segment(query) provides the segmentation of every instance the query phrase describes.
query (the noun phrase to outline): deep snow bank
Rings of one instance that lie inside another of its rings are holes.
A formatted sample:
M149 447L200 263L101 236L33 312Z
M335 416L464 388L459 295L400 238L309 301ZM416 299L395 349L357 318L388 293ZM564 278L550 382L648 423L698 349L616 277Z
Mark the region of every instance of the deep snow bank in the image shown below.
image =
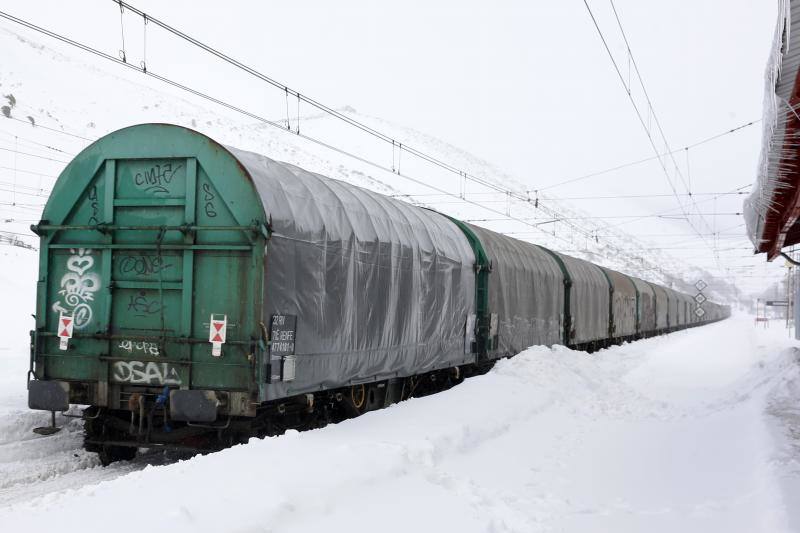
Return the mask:
M117 531L140 531L143 527L166 531L344 531L364 522L379 524L384 531L729 531L788 531L787 505L774 460L776 444L786 443L783 431L775 431L765 410L777 390L798 379L797 354L783 329L755 330L747 317L607 350L591 356L561 348L535 347L446 393L410 401L320 430L261 440L204 457L160 467L149 467L119 478L0 509L0 521L8 531L57 529L71 532L113 523Z

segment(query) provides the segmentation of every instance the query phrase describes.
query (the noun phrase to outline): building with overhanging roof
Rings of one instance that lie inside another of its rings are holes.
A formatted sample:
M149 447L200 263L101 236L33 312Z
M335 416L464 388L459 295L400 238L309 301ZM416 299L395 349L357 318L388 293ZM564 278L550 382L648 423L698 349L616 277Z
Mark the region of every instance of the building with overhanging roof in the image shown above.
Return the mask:
M800 0L780 0L778 17L773 44L765 74L765 83L762 146L756 182L750 195L744 202L744 213L748 234L754 246L755 253L767 253L767 259L771 260L780 255L783 248L800 242L800 165L798 161L800 144Z

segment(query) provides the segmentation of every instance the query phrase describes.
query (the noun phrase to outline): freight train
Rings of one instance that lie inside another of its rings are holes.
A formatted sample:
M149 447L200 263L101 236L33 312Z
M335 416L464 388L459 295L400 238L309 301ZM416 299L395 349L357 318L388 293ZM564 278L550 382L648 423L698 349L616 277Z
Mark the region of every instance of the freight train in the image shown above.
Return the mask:
M212 450L294 428L316 427L449 387L532 345L563 345L588 350L717 321L730 315L728 307L705 301L701 317L691 296L572 257L259 155L222 145L196 131L169 124L140 124L108 134L81 151L60 174L37 225L31 226L41 241L37 300L28 376L29 408L53 412L53 427L36 429L41 433L55 432L55 412L78 413L85 421L85 447L99 453L103 463L131 458L141 446Z

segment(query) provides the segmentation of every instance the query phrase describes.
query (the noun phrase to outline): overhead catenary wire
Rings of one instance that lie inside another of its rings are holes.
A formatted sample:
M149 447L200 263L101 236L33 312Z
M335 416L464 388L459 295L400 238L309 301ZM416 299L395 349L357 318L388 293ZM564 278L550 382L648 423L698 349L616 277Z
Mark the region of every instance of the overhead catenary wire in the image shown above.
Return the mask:
M0 234L6 234L18 236L33 238L34 236L30 234L26 234L22 233L9 231L5 230L0 230Z
M208 99L208 95L204 95L198 91L186 87L176 83L164 77L160 76L153 76L161 80L179 87L199 95ZM217 101L217 102L230 108L235 109L235 107L231 105L221 101ZM466 202L475 205L482 208L486 209L486 206L481 205L474 202ZM558 239L565 242L569 242L565 239L562 238ZM511 221L515 219L514 217L510 217ZM338 152L346 153L342 151L337 149ZM496 212L496 211L489 209L490 212ZM259 119L263 120L263 116ZM348 154L352 156L354 154ZM257 116L253 118L258 118ZM427 185L427 183L423 185ZM549 235L549 231L547 234ZM367 162L370 163L372 162ZM452 193L447 193L450 194Z
M227 108L286 131L282 126L270 120L168 78L119 60L101 51L63 36L59 35L1 12L0 16L21 24L29 28L104 58L118 63L143 73L165 83ZM385 166L337 147L315 138L297 133L301 138L357 160L384 171L392 171ZM395 174L420 185L453 197L459 196L448 191L432 186L427 182L402 173L398 168ZM458 171L458 175L492 189L499 191L507 191L503 187L471 175L462 171ZM464 199L465 203L476 206L482 209L505 216L510 220L514 220L525 223L518 217L496 210L477 202ZM508 190L508 197L533 206L534 202L527 193L523 195L518 192ZM594 236L597 230L588 230L569 224L572 230L583 236ZM411 153L412 149L398 143L399 150L398 159L398 167L402 152ZM445 164L442 168L455 172L456 168ZM572 241L562 237L552 236L564 242ZM342 115L349 123L352 119ZM310 102L304 96L301 101ZM571 217L560 217L565 221ZM609 245L621 252L617 246ZM425 161L434 162L423 157ZM297 92L298 100L302 99ZM543 232L550 236L551 232ZM553 209L547 208L551 213ZM335 113L342 114L331 109Z
M708 223L703 216L697 209L697 202L691 196L691 186L690 175L686 175L689 179L689 184L684 179L682 173L674 156L675 152L670 150L668 141L654 108L648 92L646 88L640 71L621 21L617 8L613 0L609 0L616 21L624 42L627 51L646 99L649 111L651 112L662 139L677 173L689 193L692 203L701 219L708 228ZM688 148L686 148L686 156L687 172L689 172ZM709 228L713 231L716 228ZM715 249L715 243L712 249ZM716 219L714 223L716 226ZM680 205L679 197L678 201Z
M145 72L142 68L124 61L97 49L4 12L0 11L0 16L36 31L118 64L143 73L167 84L190 93L264 123L285 131L284 127L276 122L209 95L149 70ZM296 133L301 138L384 171L391 172L387 167L307 135ZM398 158L398 167L393 173L412 182L450 196L459 197L453 193L432 185L428 182L402 173L400 167L400 158L402 151L411 151L408 147L398 142L399 151ZM493 189L503 191L502 187L475 177L465 172L453 170L471 180ZM465 203L470 204L490 212L505 216L507 214L474 201L464 199ZM535 227L536 226L528 223L516 217L508 216L507 218ZM557 239L566 242L570 242L562 237L553 235ZM162 25L150 16L149 20ZM528 201L527 197L522 197L523 201ZM124 7L131 8L123 2ZM302 101L310 101L304 97ZM542 231L550 236L550 232ZM585 234L590 233L583 230Z
M399 170L403 152L413 155L429 163L454 173L463 175L469 179L487 187L494 188L499 187L494 184L464 171L438 158L400 141L384 133L318 101L305 95L283 83L278 81L206 44L157 18L148 15L148 20L174 35L237 68L263 81L284 92L286 96L294 96L299 100L364 132L389 144L396 143L398 150L398 160L397 165ZM119 0L111 0L116 4L142 17L145 13L129 3Z
M583 0L586 8L608 56L634 110L646 134L653 151L657 154L661 152L656 145L649 127L645 122L628 85L623 76L603 33L587 0ZM651 100L647 94L641 75L639 71L615 8L611 0L612 5L619 26L624 38L629 57L633 63L640 83L645 93L648 106L648 120L651 115L655 118L656 124L669 154L669 146L663 131L654 112ZM677 190L661 157L658 157L659 164L670 187L676 198L679 207L685 217L686 221L704 242L709 244L692 222L680 198L677 194ZM685 183L679 168L674 160L674 156L670 154L677 173ZM708 223L701 214L701 218L709 229Z
M498 190L503 188L488 181L465 172L448 163L408 145L404 145L392 137L354 119L311 98L302 95L297 91L241 62L156 18L149 15L148 19L163 29L193 45L211 54L233 66L260 79L273 86L284 91L288 103L288 96L293 95L304 102L392 145L397 143L398 149L397 166L399 175L403 150L427 162L454 173L456 173L484 186ZM111 0L117 4L143 17L145 13L134 6L121 0ZM521 201L529 201L529 195L508 190L508 199L514 198ZM287 108L287 129L291 129L289 124Z
M15 154L46 160L59 163L67 164L69 162L49 157L31 153L25 152L10 148L0 147L0 150L13 153Z
M611 227L616 227L630 223L635 221L653 216L653 214L648 215L642 215L635 217L628 221L622 222L614 225ZM680 209L678 208L672 208L667 210L654 214L656 215L662 215L672 213ZM714 200L714 197L696 202L697 206L698 205L710 202ZM751 183L732 190L731 192L740 190L747 187L751 187ZM693 228L696 235L697 233L696 229ZM713 229L710 233L714 233Z
M537 191L541 192L565 185L613 172L648 162L685 150L700 146L739 131L745 128L761 122L761 119L757 119L703 139L699 141L668 152L664 152L645 158L640 159L598 171L563 180L537 189Z
M549 201L612 200L631 199L660 198L672 197L672 194L635 194L631 195L609 195L587 196L565 197L544 197L544 200ZM691 196L738 196L750 194L746 191L738 191L732 192L714 192L692 193ZM430 198L444 196L437 193L405 193L389 195L392 197L399 198L415 197L418 198ZM474 196L502 195L507 198L507 193L487 192L476 192L469 195ZM506 203L505 199L501 200L481 200L485 203ZM681 193L681 196L689 196L689 193ZM435 200L430 200L438 204L442 203ZM456 203L454 202L445 202L448 203Z
M140 67L115 57L102 51L4 12L0 11L0 17L5 18L28 28L108 60L140 72L172 86L259 121L285 131L284 127L276 122L187 86L149 70L145 71ZM340 154L387 172L393 171L385 166L362 157L305 134L295 132L299 137ZM435 186L423 179L417 178L401 172L398 158L398 168L394 174L417 184L454 197L458 197L458 195ZM464 202L505 217L505 213L465 198ZM508 218L533 227L535 226L510 215ZM497 185L488 183L484 186L499 189ZM556 237L566 242L570 242L562 237ZM155 23L157 19L150 18ZM129 7L124 2L124 6Z
M40 124L29 120L21 119L17 117L12 116L8 117L5 117L5 119L17 121L30 126L35 129L39 128L85 141L93 142L95 139L88 138L80 135ZM13 20L16 17L8 16L4 12L2 17L15 22L22 19Z
M542 224L557 222L563 220L579 220L602 219L638 218L636 219L651 218L665 218L676 219L676 217L682 218L682 215L651 214L653 215L622 215L592 216L568 217L543 220ZM494 219L465 219L464 222L491 222L506 221L509 217ZM703 215L718 216L741 216L743 212L726 212L716 213L710 212ZM538 220L533 218L523 220Z
M291 90L288 86L282 84L257 72L224 54L210 47L157 19L154 19L142 11L127 3L113 0L117 4L119 5L121 14L126 8L142 17L145 25L151 20L168 31L207 51L231 64L255 75L277 87L283 87L288 92L290 91L296 95L298 102L298 110L300 100L305 101L317 108L327 112L358 127L363 130L381 136L380 132L371 128L316 101L307 97L302 97L299 92ZM732 129L731 129L688 146L697 146L733 132L753 124L759 121L753 121ZM395 140L388 136L383 136L385 140L390 141L394 144ZM403 149L416 152L407 146L403 146L397 143ZM91 140L84 137L72 135L85 140ZM124 28L121 21L121 29L124 37ZM646 159L649 160L655 159L657 156ZM65 132L58 130L52 130L61 133ZM508 194L504 190L502 194ZM86 47L81 47L88 51ZM142 69L146 74L146 69ZM466 178L467 173L463 173ZM482 181L481 184L486 185Z
M637 237L648 238L660 237L669 238L684 238L692 236L696 234L689 232L691 233L659 233L637 234ZM746 234L742 233L717 233L724 238L746 238ZM505 232L506 235L512 235L533 234L536 232L524 231L513 231L511 232ZM709 233L705 235L711 237L713 234ZM598 235L598 237L606 237L603 235Z
M76 155L56 147L17 135L13 133L6 131L0 131L0 132L12 137L16 140L52 151L58 152L70 156Z

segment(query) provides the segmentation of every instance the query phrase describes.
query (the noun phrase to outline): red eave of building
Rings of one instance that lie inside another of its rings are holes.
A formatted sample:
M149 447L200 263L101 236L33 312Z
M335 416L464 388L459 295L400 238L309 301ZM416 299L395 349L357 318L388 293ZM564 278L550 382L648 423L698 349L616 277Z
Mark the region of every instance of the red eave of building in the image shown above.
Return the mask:
M759 246L758 252L767 252L768 260L772 260L780 254L782 248L800 242L800 231L795 227L800 217L800 169L797 164L800 160L800 147L798 143L800 128L800 117L790 109L787 113L781 150L782 154L792 153L794 157L782 157L779 168L785 169L781 179L782 185L775 188L770 204L772 208L767 210L762 235L762 242ZM796 74L791 98L789 102L793 110L800 107L800 69Z

